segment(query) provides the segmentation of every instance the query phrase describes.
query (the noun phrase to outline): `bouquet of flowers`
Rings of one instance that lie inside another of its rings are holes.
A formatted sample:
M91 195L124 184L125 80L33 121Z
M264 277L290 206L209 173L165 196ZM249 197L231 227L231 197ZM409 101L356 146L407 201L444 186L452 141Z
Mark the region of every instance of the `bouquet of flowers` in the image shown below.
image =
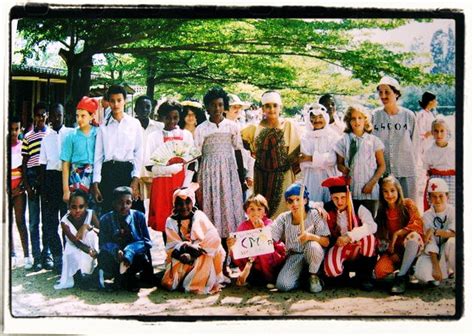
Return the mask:
M194 146L188 143L181 140L173 140L167 142L160 146L155 150L151 156L151 160L158 165L165 166L176 162L175 158L179 158L178 162L182 162L186 164L191 162L197 159L201 156L201 152Z

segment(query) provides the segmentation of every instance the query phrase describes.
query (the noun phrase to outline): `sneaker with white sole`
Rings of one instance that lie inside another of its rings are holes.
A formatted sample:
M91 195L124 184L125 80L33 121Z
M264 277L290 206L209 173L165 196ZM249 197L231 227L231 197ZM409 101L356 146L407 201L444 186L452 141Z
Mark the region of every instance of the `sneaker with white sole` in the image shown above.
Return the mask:
M309 281L309 291L312 293L317 293L321 292L323 288L320 280L318 276L316 275L311 275Z
M30 270L33 266L33 261L31 257L25 257L24 260L24 269L26 270Z

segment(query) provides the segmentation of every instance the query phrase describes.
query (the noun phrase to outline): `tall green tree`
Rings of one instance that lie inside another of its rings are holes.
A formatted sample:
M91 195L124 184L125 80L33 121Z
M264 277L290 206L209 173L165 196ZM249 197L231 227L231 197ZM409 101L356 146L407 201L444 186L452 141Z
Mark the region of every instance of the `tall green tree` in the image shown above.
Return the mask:
M421 65L408 63L415 56L409 52L392 52L380 44L353 38L355 33L365 28L390 30L410 22L403 19L342 19L338 20L268 19L145 19L20 19L18 29L27 42L21 52L28 56L35 46L43 47L52 42L60 42L63 47L59 53L64 60L68 70L67 93L67 107L72 113L75 102L90 88L94 55L105 54L109 60L107 68L98 65L97 70L107 70L110 75L109 81L123 80L147 86L147 92L151 97L156 92L193 96L200 95L211 85L231 86L241 83L257 88L290 89L310 96L330 90L343 94L353 93L354 89L375 82L385 73L409 83L437 80L437 75L423 76L426 69ZM111 62L113 57L122 62Z

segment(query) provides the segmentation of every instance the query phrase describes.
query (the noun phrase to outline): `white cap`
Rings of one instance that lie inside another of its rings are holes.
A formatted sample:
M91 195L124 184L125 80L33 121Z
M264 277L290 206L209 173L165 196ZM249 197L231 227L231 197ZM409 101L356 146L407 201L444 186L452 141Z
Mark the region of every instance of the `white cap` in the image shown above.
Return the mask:
M281 106L282 104L282 102L281 97L279 93L275 91L268 91L270 92L266 92L262 95L261 100L262 105L264 105L268 103L276 103Z
M235 105L239 105L243 107L243 108L247 108L251 105L249 103L245 102L242 101L237 95L233 94L228 94L229 100L229 106Z
M428 193L433 192L440 192L447 193L449 192L449 188L445 180L441 178L433 178L429 180L428 187Z
M395 88L396 90L401 91L401 89L400 85L398 81L392 77L388 76L385 76L381 78L377 86L377 89L381 84L389 85Z

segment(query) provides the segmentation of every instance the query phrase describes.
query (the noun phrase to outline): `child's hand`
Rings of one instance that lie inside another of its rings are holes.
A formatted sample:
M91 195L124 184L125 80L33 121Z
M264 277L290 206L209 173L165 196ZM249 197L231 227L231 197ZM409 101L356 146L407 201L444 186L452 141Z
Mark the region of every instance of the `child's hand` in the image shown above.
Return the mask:
M312 156L303 154L304 153L300 153L299 157L299 161L300 163L305 162L311 162L312 160Z
M374 183L370 181L366 183L362 189L362 193L367 194L371 194L375 185L375 183Z
M310 240L311 237L310 236L307 232L303 232L302 234L298 236L298 239L302 245L306 243L306 242Z
M338 237L336 243L337 246L342 247L350 243L351 242L351 238L349 236L345 235Z
M440 281L442 280L442 274L440 266L437 262L436 264L433 264L433 271L432 275L435 280Z
M236 243L236 239L232 237L228 237L226 240L227 245L229 249L233 249L232 248L235 244Z
M425 242L429 242L431 239L433 235L434 231L431 227L425 234L424 236L424 240Z
M246 178L246 183L249 188L252 188L254 183L254 180L251 178Z
M257 219L256 218L254 222L252 219L252 223L254 227L255 228L260 228L264 227L264 224L262 219L258 218Z

